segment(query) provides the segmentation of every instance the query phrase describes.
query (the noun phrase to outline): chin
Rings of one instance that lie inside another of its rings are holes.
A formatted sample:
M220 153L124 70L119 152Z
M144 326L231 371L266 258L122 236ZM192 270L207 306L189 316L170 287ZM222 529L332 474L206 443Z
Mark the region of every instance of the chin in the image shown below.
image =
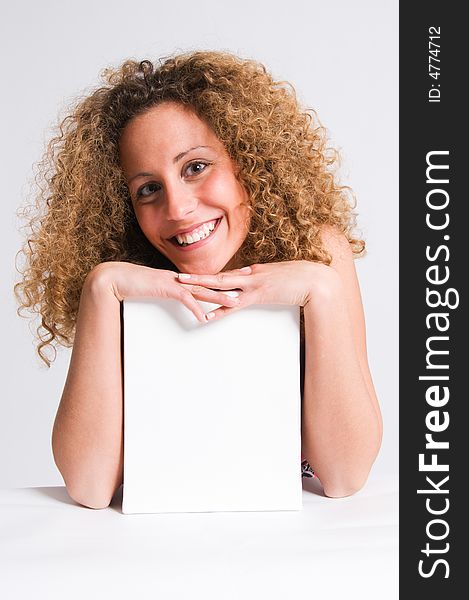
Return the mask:
M199 261L201 262L187 263L183 263L175 264L180 272L192 273L193 274L206 275L217 274L222 270L225 263L218 261Z

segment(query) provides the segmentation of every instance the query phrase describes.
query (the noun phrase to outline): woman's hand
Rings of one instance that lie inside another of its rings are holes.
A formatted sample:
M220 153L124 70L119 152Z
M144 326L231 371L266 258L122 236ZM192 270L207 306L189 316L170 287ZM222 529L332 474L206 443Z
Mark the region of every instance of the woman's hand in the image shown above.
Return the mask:
M97 286L101 289L106 289L120 301L129 298L158 298L179 300L190 310L201 323L207 323L207 318L202 308L188 287L180 282L176 272L151 268L130 263L129 262L105 262L98 265L89 273L86 279L84 289ZM196 295L197 299L208 302L222 305L226 307L232 307L238 304L238 298L233 298L220 291L216 291L206 288L201 288Z
M220 290L237 290L239 294L237 304L222 306L207 315L208 319L218 319L232 312L253 304L282 304L304 306L321 290L338 284L338 275L329 267L322 264L302 260L275 263L257 264L233 271L221 272L215 275L179 274L178 278L196 299L205 300L208 288L214 288Z

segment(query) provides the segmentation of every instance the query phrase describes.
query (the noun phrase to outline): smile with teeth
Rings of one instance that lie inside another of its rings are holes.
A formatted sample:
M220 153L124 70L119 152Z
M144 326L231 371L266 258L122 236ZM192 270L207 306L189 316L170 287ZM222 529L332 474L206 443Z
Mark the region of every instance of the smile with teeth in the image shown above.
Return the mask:
M180 246L187 246L195 243L210 236L215 228L217 224L219 219L215 219L215 220L204 223L203 225L187 233L180 234L175 236L177 241Z

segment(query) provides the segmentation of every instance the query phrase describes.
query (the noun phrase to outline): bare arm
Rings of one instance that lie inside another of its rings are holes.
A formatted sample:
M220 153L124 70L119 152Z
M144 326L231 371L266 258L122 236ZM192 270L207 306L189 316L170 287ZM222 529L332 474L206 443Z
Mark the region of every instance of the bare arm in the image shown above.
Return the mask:
M78 502L93 508L103 508L109 505L115 491L122 482L123 466L123 399L120 336L120 302L103 280L93 275L87 278L83 288L77 320L75 340L68 374L53 429L52 445L55 462L64 479L69 495Z
M367 360L364 317L358 282L350 248L345 238L331 230L324 230L324 242L332 256L331 268L325 269L304 308L305 326L305 377L303 433L303 450L322 483L326 496L339 497L352 494L363 486L379 450L382 436L382 419Z

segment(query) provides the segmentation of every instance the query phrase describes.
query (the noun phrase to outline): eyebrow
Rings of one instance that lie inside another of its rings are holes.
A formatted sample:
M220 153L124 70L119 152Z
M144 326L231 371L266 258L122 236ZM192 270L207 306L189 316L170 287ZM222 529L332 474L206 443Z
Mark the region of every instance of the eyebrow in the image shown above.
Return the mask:
M190 152L197 149L202 148L212 148L209 146L200 145L188 149L180 153L176 156L173 159L173 163L177 163L180 160ZM148 172L140 172L128 179L128 183L139 177L147 177L152 176L155 174Z

